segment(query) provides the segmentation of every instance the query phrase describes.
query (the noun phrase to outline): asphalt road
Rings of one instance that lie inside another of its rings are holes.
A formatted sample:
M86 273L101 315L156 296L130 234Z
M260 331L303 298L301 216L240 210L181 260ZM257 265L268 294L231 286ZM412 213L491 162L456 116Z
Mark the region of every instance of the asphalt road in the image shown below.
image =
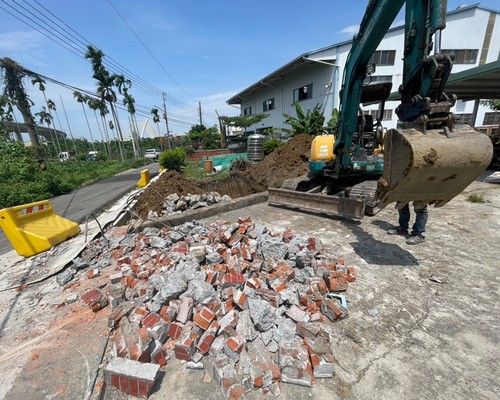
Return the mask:
M57 215L79 223L84 222L88 215L93 212L96 215L110 205L127 193L133 190L140 178L140 172L144 169L149 168L151 178L158 174L160 166L155 162L146 166L121 173L112 177L101 180L91 185L83 187L70 193L53 198L49 200ZM0 255L11 251L13 248L6 236L4 232L0 228Z

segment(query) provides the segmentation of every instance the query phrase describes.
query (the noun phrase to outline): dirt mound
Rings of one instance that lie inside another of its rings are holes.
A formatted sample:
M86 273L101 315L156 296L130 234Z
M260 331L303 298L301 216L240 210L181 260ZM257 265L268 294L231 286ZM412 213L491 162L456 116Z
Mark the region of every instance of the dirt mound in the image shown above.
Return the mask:
M186 178L182 174L172 171L165 172L143 192L138 197L134 211L142 218L147 218L150 210L160 214L165 197L170 194L175 193L180 195L195 194L200 194L208 192L217 192L222 195L227 195L233 198L237 198L264 191L269 187L280 187L285 179L298 177L308 172L308 160L312 139L310 135L303 134L295 137L287 143L278 148L261 162L241 172L233 172L226 178L222 180L208 179L197 181Z
M290 178L295 178L303 175L308 172L308 161L313 137L307 134L303 134L295 137L285 144L278 148L260 163L250 168L243 172L244 176L267 187L280 187L284 180Z
M137 197L137 202L134 211L136 213L142 218L147 218L149 210L159 213L160 215L165 198L170 194L176 193L180 195L195 194L203 194L205 191L199 187L196 181L187 178L175 171L168 171L164 173Z

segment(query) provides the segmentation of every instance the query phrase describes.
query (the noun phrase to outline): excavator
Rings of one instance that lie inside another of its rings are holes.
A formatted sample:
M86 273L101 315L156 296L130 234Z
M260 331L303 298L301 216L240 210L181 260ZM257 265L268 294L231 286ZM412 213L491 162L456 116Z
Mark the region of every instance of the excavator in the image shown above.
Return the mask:
M420 201L440 208L460 193L486 169L492 157L493 149L489 137L467 125L457 124L454 114L450 111L458 98L454 95L446 95L444 88L452 69L452 55L440 53L441 32L446 26L447 0L370 0L358 33L354 38L345 68L340 96L339 121L337 135L317 136L312 143L309 173L304 179L285 181L281 188L269 188L269 204L358 219L375 214L391 203ZM376 124L360 112L360 104L379 102L383 111L384 102L391 90L391 84L383 82L367 83L376 66L369 61L405 3L405 25L403 82L399 89L401 103L396 109L398 128L384 132L378 117Z

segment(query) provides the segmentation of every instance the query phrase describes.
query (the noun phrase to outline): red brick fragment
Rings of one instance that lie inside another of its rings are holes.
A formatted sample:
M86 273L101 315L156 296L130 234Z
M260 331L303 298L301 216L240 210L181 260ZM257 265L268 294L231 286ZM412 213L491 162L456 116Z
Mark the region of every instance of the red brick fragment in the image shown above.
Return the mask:
M193 318L193 322L202 329L205 330L210 326L210 324L215 317L215 313L207 307L205 306L195 313Z

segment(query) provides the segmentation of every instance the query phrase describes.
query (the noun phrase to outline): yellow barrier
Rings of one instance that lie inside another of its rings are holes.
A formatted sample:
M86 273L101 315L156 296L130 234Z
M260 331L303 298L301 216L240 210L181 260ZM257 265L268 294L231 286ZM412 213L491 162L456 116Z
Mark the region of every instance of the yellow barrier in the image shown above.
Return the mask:
M137 184L138 187L144 187L148 185L150 181L150 176L149 169L145 169L141 171L141 178Z
M56 215L51 205L47 200L0 210L0 225L12 245L19 255L28 257L50 249L51 247L77 235L80 231L80 226L76 223Z

